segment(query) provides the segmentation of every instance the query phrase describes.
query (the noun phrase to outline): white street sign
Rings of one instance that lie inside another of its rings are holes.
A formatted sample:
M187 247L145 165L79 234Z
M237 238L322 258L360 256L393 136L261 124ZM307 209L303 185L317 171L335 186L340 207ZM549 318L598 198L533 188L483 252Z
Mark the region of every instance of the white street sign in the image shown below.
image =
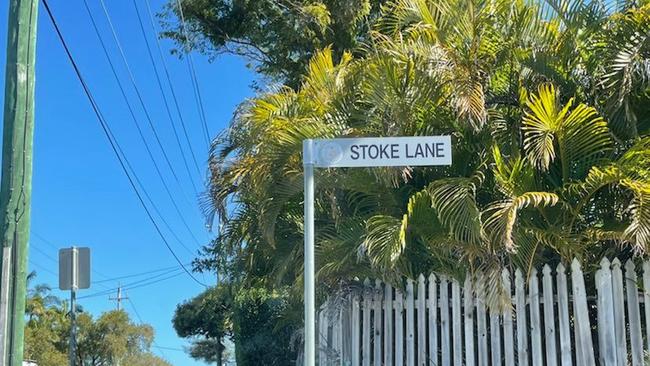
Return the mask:
M320 139L313 140L313 160L315 167L368 167L391 166L418 166L451 165L452 159L451 140L450 136L419 136L415 137L358 138Z
M357 138L324 139L316 140L303 140L304 194L304 304L305 309L304 354L303 365L308 366L316 366L316 332L314 230L314 168L353 167L406 166L451 165L452 159L451 140L450 136L422 136L417 137Z

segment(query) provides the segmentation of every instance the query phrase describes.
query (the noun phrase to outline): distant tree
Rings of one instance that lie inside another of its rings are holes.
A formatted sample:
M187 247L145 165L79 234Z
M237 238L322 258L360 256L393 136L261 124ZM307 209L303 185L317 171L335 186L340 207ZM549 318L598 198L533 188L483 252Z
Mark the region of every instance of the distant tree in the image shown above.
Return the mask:
M68 360L65 338L69 328L69 320L65 306L58 298L52 295L50 287L46 285L36 285L29 290L26 302L26 317L25 336L24 355L25 359L36 360L39 366L67 366ZM28 282L32 281L37 274L33 271L28 277Z
M125 311L111 311L101 315L98 319L94 320L90 314L84 313L78 316L78 356L79 363L85 366L96 366L111 365L123 360L130 356L135 356L149 352L154 336L152 327L148 325L137 325L132 323Z
M129 366L171 366L171 364L161 358L150 353L142 353L140 354L127 356L122 363Z
M190 357L210 363L215 363L219 366L223 363L225 347L223 341L225 337L231 335L231 328L232 294L229 286L221 285L209 289L196 297L178 306L173 319L173 326L179 336L192 339L192 345L190 349Z
M355 50L362 43L368 39L370 20L378 15L380 7L386 0L233 0L185 0L181 2L188 32L184 33L178 21L180 14L177 0L169 0L166 10L161 15L165 22L166 30L163 35L177 41L182 50L186 45L211 57L226 53L236 54L244 57L251 62L257 72L295 87L299 84L308 62L317 50L332 44L334 53L338 58L346 51Z
M133 323L125 311L113 311L102 314L97 320L77 307L78 336L77 341L77 366L108 366L120 361L122 365L137 366L172 366L164 360L152 354L150 350L154 335L152 327L145 324L138 325ZM68 366L68 356L70 321L68 304L50 293L51 289L45 285L36 285L29 290L26 302L26 317L24 359L34 360L39 366ZM35 275L31 273L29 280L33 279Z

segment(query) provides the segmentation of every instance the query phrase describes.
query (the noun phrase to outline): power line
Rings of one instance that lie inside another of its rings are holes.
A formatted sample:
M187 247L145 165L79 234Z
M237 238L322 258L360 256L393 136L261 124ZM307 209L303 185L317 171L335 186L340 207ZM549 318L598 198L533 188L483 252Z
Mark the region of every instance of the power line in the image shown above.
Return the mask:
M133 0L133 5L136 13L141 34L145 42L148 56L156 77L157 84L162 96L167 114L180 151L183 153L183 150L181 146L180 141L173 119L171 109L168 103L164 90L159 72L155 62L149 41L145 31L141 15L136 0ZM195 166L200 174L199 166L192 150L192 155ZM186 132L185 136L187 139L188 146L191 150L191 144L188 136ZM178 113L184 128L185 128L179 108ZM184 153L183 156L185 158Z
M58 260L57 260L49 254L43 250L34 245L34 242L30 247L30 248L35 250L43 255L47 259L52 262L58 265Z
M58 274L51 270L47 268L47 267L33 261L34 260L29 260L29 263L34 266L38 268L39 268L45 272L50 274L58 278Z
M177 181L179 180L171 163L157 132L143 98L134 76L132 72L121 44L118 37L110 16L103 0L100 0L101 7L109 25L113 38L118 48L122 60L126 68L129 78L136 93L136 95L141 106L158 145L162 152L164 158L172 174Z
M186 23L182 6L181 0L176 0L181 20L181 31L185 40L185 45L187 57L186 60L190 74L191 81L193 86L196 103L199 111L199 116L201 120L203 129L205 134L206 144L209 150L210 145L209 140L210 140L208 127L199 86L191 53L191 49L188 44L189 40L189 35L186 28Z
M153 16L149 0L145 0L150 23L153 32L155 37L158 52L172 97L184 135L193 159L195 165L200 175L200 170L195 156L192 147L187 130L187 129L176 94L174 86L171 80L170 74L162 50L159 38L156 35L157 31L154 23ZM139 12L137 13L145 41L146 37L144 34L144 30ZM174 125L172 123L174 133L180 148L180 141ZM134 0L134 4L137 10L137 5ZM147 46L149 50L149 44L147 41ZM149 51L149 52L151 56L151 51Z
M190 228L174 198L168 185L159 167L137 119L134 110L129 101L124 88L119 78L103 38L100 33L95 19L86 0L83 1L88 15L91 21L94 30L107 61L123 98L126 104L140 138L144 146L167 195L171 201L174 208L181 221L199 248L201 245ZM178 239L181 244L191 253L193 252L188 248ZM190 176L190 180L196 193L196 188ZM173 232L170 225L166 224L169 231ZM161 217L163 215L156 209Z
M131 290L139 288L145 287L165 281L179 276L183 274L183 271L180 270L167 276L160 278L159 279L160 275L138 281L133 282L122 287L124 291L125 290ZM94 293L77 298L79 299L91 298L111 294L117 290L117 288L113 288L115 289L111 289ZM157 279L154 280L154 278L159 278Z
M53 243L42 236L32 229L29 234L37 238L43 242L57 251L60 249L57 245L53 244Z
M103 283L108 282L113 282L119 280L137 277L139 277L150 274L166 271L174 269L180 269L180 267L178 266L170 266L172 267L167 267L133 274L116 277L104 280L96 281L93 282L93 284Z
M184 350L179 348L169 347L158 346L154 345L153 347L158 349L161 350L166 350L182 352L187 352Z
M110 127L104 119L89 88L84 80L78 67L60 30L47 1L48 0L42 0L45 8L65 51L79 81L80 82L101 127L108 140L113 152L117 158L123 172L126 176L131 186L146 214L152 224L168 250L183 269L185 273L197 283L205 287L208 287L198 280L185 266L176 254L165 237L144 201L142 196L135 185L134 181L125 164L127 160L125 156L120 155L121 150L117 142L111 132Z
M129 289L143 287L142 284L147 285L151 283L157 283L163 280L173 278L184 273L180 268L179 269L161 274L129 283L113 288L108 288L105 290L99 291L85 296L82 298L87 298L108 295L113 293L117 290L121 288L124 290ZM167 277L160 278L165 275Z
M43 243L54 249L57 253L61 249L52 242L32 229L29 234L38 239ZM98 271L93 268L91 272L99 277L108 278L108 276ZM57 264L58 266L58 259L53 259L55 258L50 257L50 259L54 260ZM40 251L38 248L33 245L32 244L32 248L37 249L35 250Z

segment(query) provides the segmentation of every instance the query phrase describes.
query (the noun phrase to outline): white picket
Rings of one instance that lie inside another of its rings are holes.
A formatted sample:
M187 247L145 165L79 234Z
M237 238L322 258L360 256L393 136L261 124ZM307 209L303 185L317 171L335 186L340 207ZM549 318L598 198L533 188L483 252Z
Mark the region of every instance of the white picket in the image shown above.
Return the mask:
M326 315L327 311L325 304L320 308L319 316L318 331L318 342L319 364L321 366L327 365L327 350L328 346L327 342L328 326L328 320Z
M553 279L551 273L551 269L547 263L543 268L543 288L544 310L545 347L546 355L546 366L556 366L557 364L556 341L555 328L554 305Z
M490 309L490 344L491 354L492 366L496 366L501 365L501 342L500 321L500 317L497 311Z
M332 331L332 342L333 352L329 355L329 359L328 364L333 366L340 365L340 361L342 356L342 341L341 337L342 329L342 324L341 309L337 304L330 312L334 318L330 320L333 322Z
M582 270L580 264L576 258L572 263L572 285L574 305L575 326L578 330L580 344L577 342L576 347L581 349L582 364L587 365L595 365L593 346L591 335L591 329L588 312L586 293Z
M406 336L406 365L411 366L415 365L415 351L414 328L414 291L413 282L412 278L407 280L406 303L406 327L407 331Z
M531 351L532 365L565 366L595 364L585 282L580 263L574 259L571 266L571 293L574 306L569 306L569 285L565 267L560 263L554 272L549 265L544 265L541 278L534 268L527 280L518 268L514 274L514 308L507 306L499 311L486 311L484 276L477 274L475 283L469 274L462 285L456 280L440 276L440 290L434 274L418 276L417 283L408 279L405 294L379 281L364 280L363 291L353 290L350 297L327 300L318 311L318 366L346 365L355 366L435 366L528 365ZM610 366L627 366L627 357L630 352L630 366L643 366L644 342L650 322L650 285L650 261L643 263L643 287L638 283L633 261L626 262L624 272L618 259L611 262L604 258L595 276L597 327L599 364ZM502 270L501 278L505 293L512 297L510 272ZM639 299L639 289L643 288L643 303ZM576 332L573 340L570 334L572 330Z
M418 278L417 305L417 337L418 365L423 366L427 366L426 337L426 288L425 277L421 274Z
M438 334L437 330L438 324L437 309L438 309L436 276L431 273L428 279L429 296L427 301L428 303L428 314L429 350L429 364L438 365Z
M370 319L372 304L372 293L370 285L370 280L366 279L364 282L363 303L362 314L362 366L370 366L371 350L370 346L371 342L371 317Z
M599 337L599 347L600 363L603 365L617 365L616 344L616 340L614 330L614 321L612 289L612 277L610 267L610 262L607 258L603 258L600 263L600 268L596 273L595 278L598 297L597 301Z
M334 346L336 351L336 365L341 365L343 360L343 356L344 350L343 350L345 342L343 340L345 323L343 323L343 316L345 312L345 307L340 305L339 306L338 311L334 312L337 314L336 323L336 342Z
M525 281L521 271L518 267L515 272L515 291L516 313L517 348L517 358L519 366L528 366L528 332L526 318L526 302Z
M478 346L478 366L488 366L488 353L487 336L486 313L485 302L481 295L484 293L484 280L483 276L480 272L477 276L476 285L476 290L478 295L476 298L477 338Z
M384 365L392 365L394 361L393 360L393 317L393 290L391 285L387 283L384 288L384 339L383 343L384 351Z
M454 366L462 366L463 361L462 346L462 330L461 326L462 322L461 317L461 301L460 284L456 279L452 279L452 315L453 347L453 361Z
M625 265L625 272L626 292L628 315L628 323L630 335L630 342L633 366L643 366L643 342L641 330L641 322L640 318L637 279L635 266L632 260L628 260Z
M473 291L471 277L468 273L465 280L463 292L464 292L464 325L465 347L465 366L475 366L474 341L474 308Z
M403 366L404 360L404 338L403 334L404 330L403 319L403 304L404 298L402 292L398 289L396 289L395 294L395 366Z
M352 366L360 366L361 355L360 340L361 335L360 318L360 306L359 297L358 293L354 293L352 301L352 312L351 316L352 324L352 341L351 356Z
M440 316L441 332L440 330L441 352L441 357L442 361L441 365L446 366L451 366L450 333L450 325L448 288L448 281L446 276L440 276L440 293L439 298Z
M612 262L611 266L612 270L612 291L614 303L614 314L615 326L614 324L617 348L617 364L623 365L627 365L627 344L626 337L625 316L623 278L621 267L621 263L617 257Z
M377 280L375 282L375 289L373 303L373 329L374 333L373 342L373 362L375 366L382 366L382 302L383 294L381 286L381 281Z
M341 323L342 327L341 334L342 349L341 362L338 366L345 365L351 365L352 341L352 331L351 308L352 304L351 299L347 298L342 298L341 315Z
M502 283L508 297L509 302L506 306L503 312L503 324L504 332L503 330L504 360L506 366L515 366L515 356L513 339L514 335L512 305L511 301L512 297L512 290L509 271L505 269L502 272Z
M571 354L572 350L571 343L569 309L568 287L567 285L566 270L563 264L561 262L556 269L558 313L559 322L558 320L560 343L561 365L564 366L572 366L573 363Z
M543 362L541 334L540 304L539 297L539 282L537 269L533 268L529 278L529 290L530 318L531 349L532 353L532 366L543 366Z
M650 261L644 261L643 266L643 291L644 299L645 321L645 325L647 345L647 351L650 352Z

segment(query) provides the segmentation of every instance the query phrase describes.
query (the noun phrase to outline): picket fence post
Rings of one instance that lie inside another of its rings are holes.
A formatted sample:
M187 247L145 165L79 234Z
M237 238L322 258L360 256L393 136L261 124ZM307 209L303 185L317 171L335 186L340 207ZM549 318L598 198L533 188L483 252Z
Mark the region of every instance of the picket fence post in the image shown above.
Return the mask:
M382 348L382 302L383 294L381 286L381 281L377 280L375 282L375 290L373 296L373 313L374 311L373 322L373 358L375 366L382 366L382 354L381 356Z
M466 277L464 285L464 312L465 347L466 353L465 358L466 366L475 366L474 343L474 312L475 314L474 308L473 291L471 277L468 273Z
M510 273L505 268L502 272L502 282L510 303L508 303L503 313L504 340L505 366L515 366L515 358L513 338L514 334L513 328L512 297L512 290L510 277Z
M404 348L403 325L403 296L402 292L398 289L396 289L395 300L395 366L403 366L404 358Z
M426 286L424 277L421 273L418 279L417 302L417 334L418 366L427 366L426 341L426 323L425 318L426 310Z
M614 330L614 312L612 292L612 278L610 266L610 262L607 258L603 258L600 263L600 268L596 273L595 277L598 296L598 301L597 305L598 311L599 342L600 358L601 365L617 365L616 344L616 340Z
M586 293L583 274L580 264L576 258L572 263L572 283L575 317L576 321L575 328L577 329L579 342L576 342L576 346L580 351L582 361L584 365L595 365L593 346L591 335L591 329L588 312Z
M438 322L437 311L438 309L436 276L434 274L430 274L428 280L429 295L427 303L428 303L428 311L429 319L428 317L429 345L429 357L428 364L438 365L438 331L437 333Z
M526 319L526 302L524 278L520 269L518 267L515 272L515 286L516 308L516 318L517 340L517 358L519 366L528 366L528 331Z
M439 298L440 318L441 330L440 334L441 346L441 355L442 361L441 365L449 366L451 364L450 337L450 326L448 288L447 276L440 276L440 293Z
M635 266L632 260L628 260L625 265L625 275L628 316L628 322L630 334L630 341L633 366L643 366L643 341L641 331L641 323L639 309L637 278Z
M546 264L543 268L543 288L544 310L545 345L546 355L546 366L557 366L557 356L555 340L556 339L555 328L554 305L553 278L552 278L550 265Z
M569 303L566 270L565 266L560 262L556 268L556 283L557 288L559 328L560 343L561 365L564 366L572 366L572 359L571 352L572 352L570 323L569 312Z

